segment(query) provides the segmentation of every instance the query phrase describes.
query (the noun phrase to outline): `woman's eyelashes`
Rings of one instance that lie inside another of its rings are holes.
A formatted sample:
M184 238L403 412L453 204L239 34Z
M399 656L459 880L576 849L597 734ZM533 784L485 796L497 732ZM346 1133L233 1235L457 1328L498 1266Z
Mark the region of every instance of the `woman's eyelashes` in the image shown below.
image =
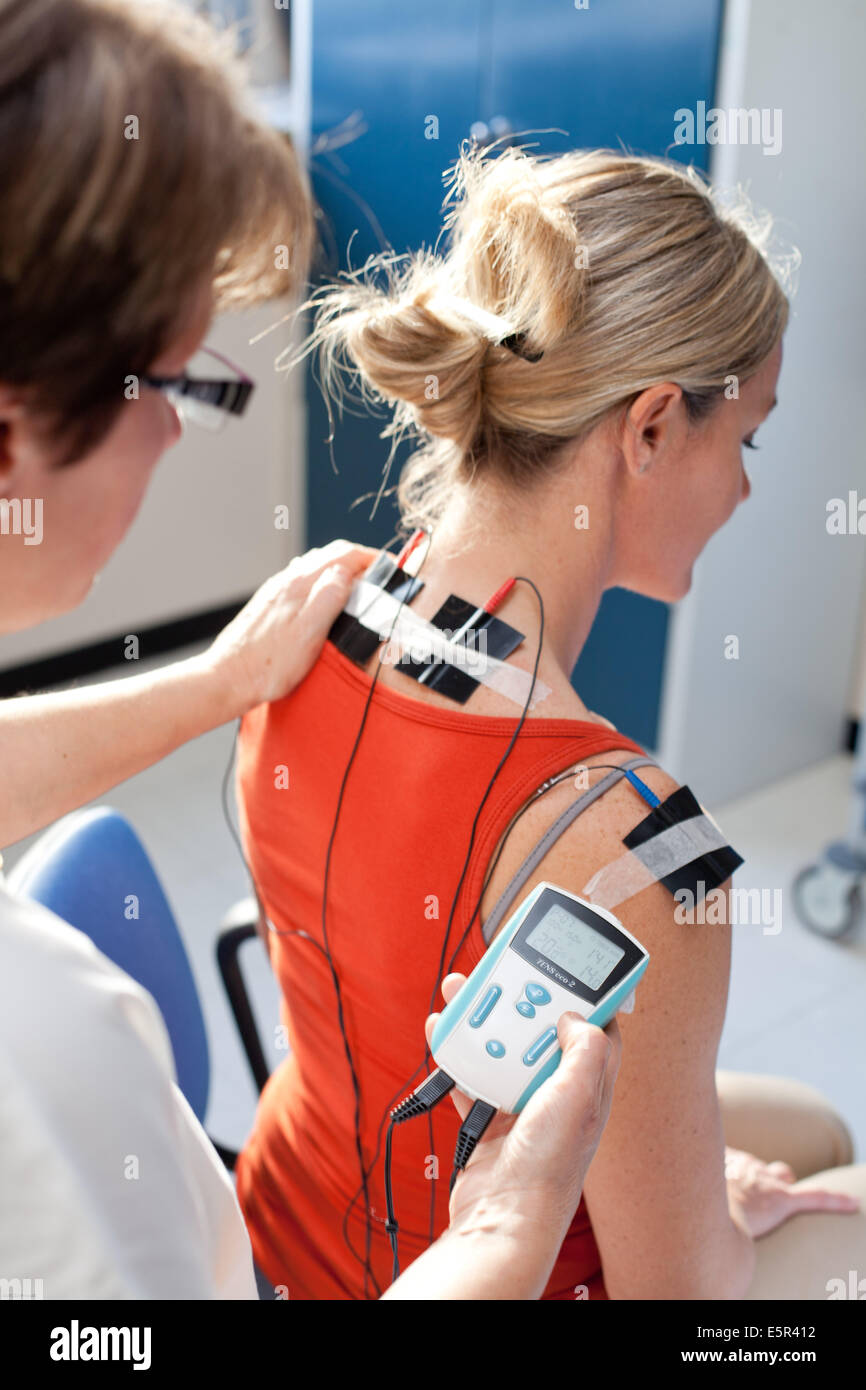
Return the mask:
M750 450L756 450L760 447L753 442L755 436L751 435L743 440L743 445Z

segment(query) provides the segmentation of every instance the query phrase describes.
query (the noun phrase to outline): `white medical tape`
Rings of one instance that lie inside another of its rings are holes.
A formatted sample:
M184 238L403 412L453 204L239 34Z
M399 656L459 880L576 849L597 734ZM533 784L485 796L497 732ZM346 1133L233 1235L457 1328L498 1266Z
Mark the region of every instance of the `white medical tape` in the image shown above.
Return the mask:
M583 888L582 895L596 905L610 909L649 886L707 853L726 846L728 842L723 832L707 815L701 814L671 826L646 842L627 851L597 872Z
M532 684L531 674L519 668L506 665L476 645L450 641L443 631L421 618L380 587L362 578L356 580L343 610L379 636L381 641L395 645L401 656L408 655L420 662L433 658L444 661L522 707L526 706ZM550 693L550 687L537 679L528 707L532 708ZM389 660L387 652L382 660Z

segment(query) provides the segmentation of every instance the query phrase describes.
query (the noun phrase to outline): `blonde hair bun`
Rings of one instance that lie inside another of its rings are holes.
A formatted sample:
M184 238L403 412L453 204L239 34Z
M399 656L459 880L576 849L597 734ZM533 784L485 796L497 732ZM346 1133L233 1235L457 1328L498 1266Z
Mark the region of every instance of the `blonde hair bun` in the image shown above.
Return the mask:
M583 437L605 416L654 383L670 380L680 384L691 419L700 419L719 401L732 374L745 381L771 353L787 322L788 301L766 250L770 223L756 220L744 199L726 211L697 172L678 163L601 150L540 157L512 146L496 154L469 146L451 169L444 207L447 251L379 256L312 296L317 321L303 351L318 350L324 389L338 400L347 381L393 410L382 437L417 436L419 447L404 469L398 492L406 525L432 523L455 487L489 473L511 486L526 487L555 462L564 445Z

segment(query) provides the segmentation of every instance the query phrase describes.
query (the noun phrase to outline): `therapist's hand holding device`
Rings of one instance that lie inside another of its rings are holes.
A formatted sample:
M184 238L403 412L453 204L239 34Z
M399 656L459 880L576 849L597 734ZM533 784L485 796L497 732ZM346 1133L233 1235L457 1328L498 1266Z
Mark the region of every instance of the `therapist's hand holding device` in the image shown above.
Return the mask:
M495 1279L499 1299L537 1299L542 1295L580 1200L584 1182L608 1118L621 1054L621 1039L614 1013L627 1001L647 964L648 954L609 913L545 882L529 894L468 979L452 973L441 984L447 1007L427 1020L426 1037L437 1064L457 1084L449 1093L464 1125L480 1103L498 1109L451 1192L449 1228L386 1290L386 1299L430 1298L430 1289L448 1289L448 1298L483 1298ZM588 1018L608 1028L588 1026Z
M432 1032L431 1051L436 1063L464 1093L506 1112L519 1113L536 1090L558 1067L562 1054L557 1035L557 1022L565 1012L575 1012L602 1029L621 1008L629 1012L632 995L648 964L649 954L611 913L545 881L528 895L453 999L438 1017Z

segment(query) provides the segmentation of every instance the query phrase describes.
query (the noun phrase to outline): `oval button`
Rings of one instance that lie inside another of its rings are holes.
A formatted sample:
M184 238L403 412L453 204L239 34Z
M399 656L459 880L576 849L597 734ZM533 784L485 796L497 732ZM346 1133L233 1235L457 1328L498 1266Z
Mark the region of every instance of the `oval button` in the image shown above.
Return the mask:
M548 991L543 987L533 982L529 982L525 987L525 993L527 998L532 1004L539 1005L543 1005L551 1002L551 997Z
M482 1025L501 996L502 990L498 985L492 985L479 1000L469 1019L469 1026L476 1029Z
M536 1013L535 1007L530 1003L524 1000L522 1000L515 1005L517 1010L523 1017L531 1019L535 1017Z
M491 1039L486 1044L486 1051L491 1057L499 1059L504 1057L506 1049L502 1042L497 1040Z
M529 1067L535 1064L557 1038L557 1031L555 1027L548 1027L536 1040L523 1055L522 1062Z

